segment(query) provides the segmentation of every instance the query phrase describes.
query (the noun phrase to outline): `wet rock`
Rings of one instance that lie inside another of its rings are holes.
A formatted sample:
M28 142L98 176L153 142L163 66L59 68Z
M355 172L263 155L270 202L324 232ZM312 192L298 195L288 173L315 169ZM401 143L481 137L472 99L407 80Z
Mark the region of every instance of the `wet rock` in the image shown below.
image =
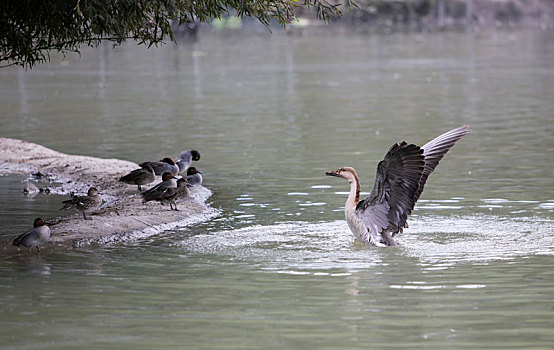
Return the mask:
M33 196L37 194L42 191L34 184L32 183L26 183L23 189L23 193L28 196Z

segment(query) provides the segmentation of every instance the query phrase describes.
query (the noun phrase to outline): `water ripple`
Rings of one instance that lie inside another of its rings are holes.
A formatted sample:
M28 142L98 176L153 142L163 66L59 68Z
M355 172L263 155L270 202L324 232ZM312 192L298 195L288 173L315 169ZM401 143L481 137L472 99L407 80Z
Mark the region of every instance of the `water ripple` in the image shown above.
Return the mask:
M378 248L365 245L353 240L344 220L317 223L297 222L285 222L272 225L256 225L234 230L227 230L188 236L175 244L190 253L228 255L244 259L260 260L267 266L283 273L290 273L315 269L320 273L322 268L342 268L353 270L375 264L380 264L401 257L415 259L424 271L436 271L449 269L457 263L464 262L478 263L493 260L510 260L516 257L535 255L554 255L554 221L546 218L531 217L519 218L506 218L489 215L474 216L446 217L438 216L412 219L410 228L397 237L401 246L394 248Z

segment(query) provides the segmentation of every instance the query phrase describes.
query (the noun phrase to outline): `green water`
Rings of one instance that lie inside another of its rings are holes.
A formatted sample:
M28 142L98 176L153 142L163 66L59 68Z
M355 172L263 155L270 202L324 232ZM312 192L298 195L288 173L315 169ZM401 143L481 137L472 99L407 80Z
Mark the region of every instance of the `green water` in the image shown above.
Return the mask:
M554 35L550 32L485 32L424 34L295 36L277 33L243 36L203 34L199 41L149 50L130 45L112 50L109 44L26 71L13 68L0 70L1 136L24 139L67 153L141 161L176 155L183 149L199 149L203 157L196 165L205 172L204 184L214 192L209 205L220 210L218 218L196 226L105 247L59 248L30 258L25 251L0 256L0 339L3 349L175 349L323 349L392 348L441 349L550 349L554 341L554 255L554 112ZM324 172L343 166L355 166L362 180L362 191L370 191L377 163L394 142L402 140L421 144L451 128L468 123L474 131L456 145L432 175L397 248L378 249L353 243L342 212L348 183L324 176ZM39 216L57 216L60 198L41 194L31 200L20 193L26 177L0 176L0 239L9 241Z

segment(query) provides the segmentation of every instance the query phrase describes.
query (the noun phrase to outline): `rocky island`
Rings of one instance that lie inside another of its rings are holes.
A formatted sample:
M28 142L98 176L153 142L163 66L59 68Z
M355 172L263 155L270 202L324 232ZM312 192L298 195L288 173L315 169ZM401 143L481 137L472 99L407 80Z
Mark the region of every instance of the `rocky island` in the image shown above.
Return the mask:
M133 162L116 159L105 159L86 156L65 154L30 142L7 138L0 138L0 175L17 174L26 174L38 176L50 183L49 189L51 193L64 194L75 193L85 195L89 187L94 186L100 190L104 203L96 210L91 213L93 220L84 220L81 212L67 213L69 216L54 218L44 218L51 229L51 239L45 249L57 246L76 247L93 244L104 244L136 239L178 227L182 227L208 220L219 213L205 202L212 194L210 190L201 186L193 190L191 196L185 199L179 206L179 211L170 210L168 206L162 206L156 202L143 203L137 187L119 182L120 176L140 167ZM9 242L1 242L1 250L18 249ZM160 181L158 178L152 185Z

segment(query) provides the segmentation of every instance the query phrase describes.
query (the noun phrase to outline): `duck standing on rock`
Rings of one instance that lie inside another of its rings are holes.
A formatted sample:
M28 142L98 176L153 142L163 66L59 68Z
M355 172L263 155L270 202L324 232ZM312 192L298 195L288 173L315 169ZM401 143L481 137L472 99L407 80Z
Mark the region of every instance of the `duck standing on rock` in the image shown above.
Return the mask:
M177 175L179 172L179 168L176 164L172 158L166 157L159 161L148 162L144 162L138 165L142 167L148 165L153 169L155 174L158 175L163 175L164 172L169 172L173 174L173 175Z
M177 183L176 179L178 179L170 172L166 172L162 174L162 182L161 182L155 186L150 189L143 192L141 194L143 197L148 196L152 193L163 190L169 188L173 188L177 187Z
M429 175L434 171L439 162L455 143L470 132L469 126L462 126L442 134L421 147L403 141L392 146L378 166L373 189L365 200L360 201L360 186L358 176L354 168L346 167L327 172L326 175L344 178L350 183L350 192L345 205L345 215L349 228L357 238L366 243L378 246L393 246L397 245L393 237L407 227L407 218L413 209L422 192Z
M182 178L177 181L177 187L173 187L155 190L147 194L143 194L143 203L154 200L158 201L162 204L169 203L170 205L170 209L178 211L176 202L177 200L186 198L190 193L187 187L187 179Z
M86 212L89 212L99 207L102 203L102 198L98 190L94 187L90 187L86 196L73 196L71 199L61 202L65 205L59 210L64 210L75 209L81 211L85 220L92 220L92 218L86 216Z
M177 201L186 199L190 195L190 191L188 187L188 181L184 178L180 178L182 179L177 180L177 190L172 196L168 196L168 200L171 202L172 201L174 206L174 210L178 211L176 203Z
M141 169L137 169L132 171L128 174L120 178L119 181L122 182L133 185L137 185L139 191L142 191L142 185L146 185L152 183L155 179L155 173L151 166L146 163Z
M28 247L30 256L32 247L37 247L37 251L40 255L40 245L43 245L49 241L51 232L50 228L46 226L45 222L43 218L36 218L34 221L33 228L22 234L16 238L13 242L13 246L18 246Z
M183 151L179 154L179 158L177 159L176 163L179 168L179 173L181 173L186 172L191 165L192 161L197 161L200 159L200 155L199 151L195 150L189 150L187 151Z
M187 181L187 186L190 190L196 187L201 185L203 181L201 174L203 174L203 172L199 170L195 167L190 167L187 171L187 175L185 178Z

